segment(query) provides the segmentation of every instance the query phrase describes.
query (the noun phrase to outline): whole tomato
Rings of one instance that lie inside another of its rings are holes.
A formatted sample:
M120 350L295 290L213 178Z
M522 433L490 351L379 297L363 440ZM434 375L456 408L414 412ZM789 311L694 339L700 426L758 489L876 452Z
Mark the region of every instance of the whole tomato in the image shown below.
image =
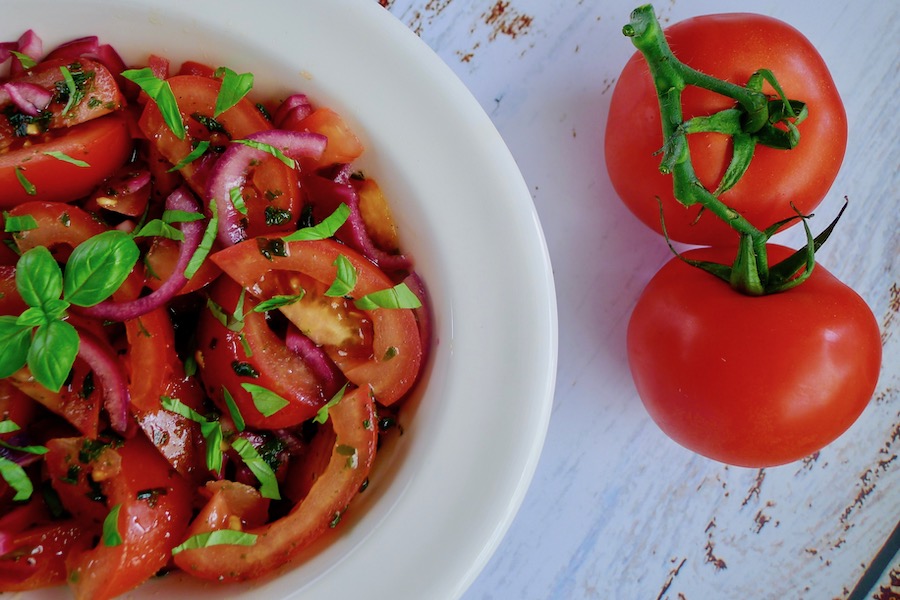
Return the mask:
M740 181L719 198L761 230L796 213L791 204L807 215L820 203L836 178L847 143L847 120L843 104L825 63L808 39L788 24L767 16L751 14L721 14L696 17L679 22L665 29L666 40L679 61L703 73L743 86L757 69L771 69L788 98L807 103L808 116L799 126L800 144L788 151L757 145L752 162ZM605 161L615 191L631 211L648 226L660 232L660 201L663 209L667 233L672 240L699 245L735 244L738 238L733 230L714 215L700 211L699 204L686 209L674 199L672 178L659 172L659 151L664 144L657 93L644 58L638 51L625 65L612 95L605 137ZM687 137L695 172L706 188L713 191L731 161L731 137L716 133L693 133ZM683 119L708 115L736 106L730 98L690 85L682 93ZM767 82L762 91L775 95Z
M627 329L627 350L630 367L639 395L654 421L674 440L697 453L732 465L756 467L778 465L805 457L834 440L854 422L870 400L879 376L882 349L879 329L874 316L861 297L818 264L804 283L785 292L756 297L736 293L727 283L674 257L653 277L636 304ZM734 248L699 248L684 253L685 258L726 263L734 257ZM771 264L793 252L782 246L767 246Z

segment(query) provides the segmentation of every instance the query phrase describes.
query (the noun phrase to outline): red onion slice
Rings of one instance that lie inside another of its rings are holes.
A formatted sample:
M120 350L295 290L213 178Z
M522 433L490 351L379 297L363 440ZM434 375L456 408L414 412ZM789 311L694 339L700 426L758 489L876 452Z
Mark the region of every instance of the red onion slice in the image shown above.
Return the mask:
M273 121L276 127L280 129L294 130L299 131L299 123L313 112L313 108L308 98L305 94L295 94L290 96L281 103L276 110L273 116Z
M124 321L138 317L164 305L178 293L187 281L184 272L192 256L198 247L203 235L204 226L202 221L181 222L181 230L184 236L180 249L178 260L171 276L158 287L154 292L131 301L119 302L108 300L90 307L86 307L80 312L92 317L115 321ZM166 209L190 212L197 212L197 208L192 196L183 188L179 188L167 198Z
M412 260L406 255L390 254L377 247L368 234L360 209L359 195L352 185L317 176L313 176L302 180L308 192L309 201L313 204L316 217L322 220L342 203L346 204L350 210L348 218L335 237L342 241L359 252L382 269L389 270L409 270L412 266ZM340 177L343 169L335 176Z
M230 199L230 190L243 187L246 182L248 169L254 162L269 156L266 152L238 143L231 143L216 162L207 182L207 198L217 204L219 223L218 239L226 246L234 245L245 238L241 215L236 209ZM250 134L246 139L272 146L283 152L286 156L293 159L306 158L318 159L324 151L327 140L324 136L312 133L281 130L270 130Z
M342 377L341 372L322 348L301 332L296 326L289 324L286 335L285 342L286 347L299 356L310 369L320 382L326 398L332 397L340 388Z
M111 346L83 330L80 330L78 356L87 363L99 381L103 396L105 408L109 416L111 427L120 434L126 434L128 430L128 411L130 400L127 379L118 356Z
M2 85L2 89L17 108L23 113L32 116L36 116L49 105L53 97L51 92L40 86L32 83L24 82L9 82ZM0 96L0 103L5 100Z

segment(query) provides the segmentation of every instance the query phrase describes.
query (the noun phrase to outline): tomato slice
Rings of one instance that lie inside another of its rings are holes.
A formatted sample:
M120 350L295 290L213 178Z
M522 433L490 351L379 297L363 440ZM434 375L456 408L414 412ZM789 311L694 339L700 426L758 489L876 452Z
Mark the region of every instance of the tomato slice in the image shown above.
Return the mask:
M363 153L364 147L356 135L336 111L323 107L315 110L296 125L295 128L300 131L306 131L323 135L328 139L326 148L321 158L316 162L317 166L324 167L329 165L350 163Z
M52 100L44 110L46 118L40 115L32 121L29 128L25 123L15 123L15 118L0 119L0 150L20 147L32 139L34 133L42 133L47 129L70 127L117 111L126 104L112 73L102 63L85 58L70 59L63 58L43 61L22 76L14 79L9 83L25 83L41 87L52 93ZM20 115L8 99L0 102L0 113ZM76 93L71 94L63 69L68 70Z
M87 531L74 518L56 522L50 522L32 527L13 536L11 542L13 550L0 557L0 592L33 590L63 584L66 580L67 574L65 560L70 553L85 549L90 539Z
M119 506L118 530L123 542L118 545L106 545L102 540L94 549L70 554L67 563L69 570L68 580L77 599L102 600L112 598L136 587L168 564L172 549L182 537L191 515L191 489L185 480L172 470L169 464L143 436L138 435L117 446L103 449L105 459L83 462L85 452L77 446L88 441L78 438L69 441L70 448L64 455L60 466L65 469L61 475L58 468L51 468L55 485L67 485L58 481L77 471L72 467L91 468L91 478L105 497L105 502L96 502L102 507L104 519L112 507ZM76 495L59 493L62 498Z
M352 294L357 297L392 287L393 283L381 270L352 249L332 240L285 242L285 256L261 252L261 245L265 246L267 240L255 239L245 241L216 253L211 258L223 271L258 298L296 294L303 281L292 282L292 275L299 274L318 285L304 287L306 295L299 301L280 309L304 333L321 345L349 380L360 387L370 387L380 403L389 405L403 397L415 383L422 361L423 349L415 314L409 309L378 309L363 312L349 304L321 295L321 290L331 285L337 274L336 261L340 255L346 257L358 272L358 280ZM360 313L371 328L371 340L363 331L363 341L357 345L353 340L359 336Z
M209 141L211 146L204 157L184 165L179 171L193 190L202 198L207 198L206 182L220 152L232 140L242 139L253 133L273 129L271 124L246 97L219 116L214 117L215 105L221 83L218 79L195 75L177 75L168 79L186 127L187 132L184 139L179 139L167 126L155 102L147 102L139 122L141 131L171 165L177 165L191 153L199 141ZM302 201L295 171L273 156L267 156L254 166L241 193L247 208L247 236L263 235L293 229L299 217Z
M328 466L315 482L306 498L294 507L288 515L261 527L245 529L258 537L252 546L216 545L182 551L175 556L175 562L179 567L195 576L216 581L239 581L258 577L272 571L298 555L302 550L328 530L343 513L367 478L375 456L378 436L374 403L366 389L357 388L346 394L338 404L330 408L329 415L336 437ZM188 537L212 530L210 519L196 519L188 529ZM237 520L228 520L233 526Z
M271 330L263 313L252 312L259 301L249 295L244 300L244 325L239 331L225 327L210 310L204 310L201 314L197 333L200 373L208 394L226 415L229 409L224 399L224 389L228 390L248 426L252 428L281 428L293 426L312 418L327 399L318 381L300 356L285 347L284 340ZM210 298L229 315L235 312L242 288L229 278L221 278L210 291ZM251 392L244 388L244 384L256 385L276 393L290 403L269 416L262 413L254 402Z
M0 208L8 209L24 202L35 200L59 202L71 202L90 194L101 182L114 174L128 159L132 152L132 140L127 118L117 113L75 125L67 129L56 130L39 137L35 137L28 146L16 149L0 150ZM89 166L79 166L48 154L58 152Z

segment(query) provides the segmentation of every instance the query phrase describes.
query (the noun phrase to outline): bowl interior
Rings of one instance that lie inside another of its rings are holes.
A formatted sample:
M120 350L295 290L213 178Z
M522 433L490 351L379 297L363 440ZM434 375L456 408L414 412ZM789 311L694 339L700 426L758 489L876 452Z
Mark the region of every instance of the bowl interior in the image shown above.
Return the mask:
M414 35L371 0L281 1L263 5L242 2L114 1L11 0L0 28L0 39L14 39L29 27L42 37L46 51L68 39L94 34L117 49L128 64L143 64L150 52L169 58L175 68L187 58L254 74L260 97L283 97L292 92L306 92L316 104L333 107L346 119L368 148L358 166L383 187L398 222L402 246L412 254L430 294L435 334L424 378L401 413L403 433L384 448L368 489L356 500L338 530L278 577L228 588L167 577L140 588L132 597L153 597L170 593L235 597L343 597L366 592L376 597L413 598L458 596L485 563L511 521L534 471L549 417L556 367L556 309L551 269L539 223L519 171L486 115L444 64ZM57 597L58 589L30 594L28 598Z

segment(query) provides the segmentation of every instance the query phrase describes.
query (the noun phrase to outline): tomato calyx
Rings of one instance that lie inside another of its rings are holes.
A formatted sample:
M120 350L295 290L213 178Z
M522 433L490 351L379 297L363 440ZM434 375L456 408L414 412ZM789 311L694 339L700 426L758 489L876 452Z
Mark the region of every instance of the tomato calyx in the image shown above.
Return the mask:
M807 279L815 264L815 253L833 230L847 204L823 232L814 238L807 224L809 216L800 213L777 222L761 231L738 212L719 199L720 195L731 189L747 171L758 144L786 150L796 147L800 140L799 124L809 115L805 102L787 98L774 73L767 69L759 69L750 76L745 87L703 73L678 60L669 46L652 6L648 4L635 9L622 31L646 59L657 93L664 139L659 170L673 177L674 198L686 207L697 204L726 223L740 235L737 256L731 265L684 259L687 263L705 270L729 283L737 292L753 296L775 293L795 287ZM691 133L720 133L731 137L733 148L729 164L715 189L711 191L699 179L692 163L687 137ZM689 86L699 87L735 100L735 106L707 116L698 116L685 120L682 108L682 92ZM807 244L788 258L770 268L765 245L773 235L798 219L803 223ZM768 83L775 92L774 97L763 92L763 83ZM672 245L662 223L663 233L670 248L679 256Z
M665 230L665 225L663 220L663 233L670 250L685 263L703 270L725 281L735 290L748 296L760 296L782 292L797 286L810 277L815 265L815 253L828 238L842 216L847 204L846 200L838 214L824 230L814 237L806 221L814 215L804 215L798 211L796 216L780 221L763 231L757 236L742 233L739 240L736 258L730 266L710 261L693 260L685 257L674 247ZM773 266L768 266L767 245L770 238L788 223L800 219L806 235L807 244Z

